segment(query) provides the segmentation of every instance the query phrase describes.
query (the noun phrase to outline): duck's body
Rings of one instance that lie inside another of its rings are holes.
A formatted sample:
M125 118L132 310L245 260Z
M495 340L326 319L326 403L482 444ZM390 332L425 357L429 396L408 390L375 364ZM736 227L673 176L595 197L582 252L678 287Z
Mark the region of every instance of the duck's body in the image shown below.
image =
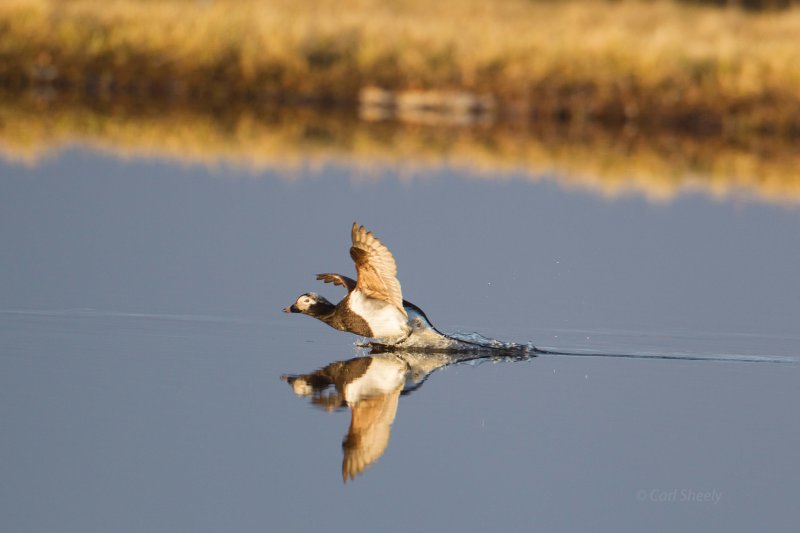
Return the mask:
M297 312L309 315L322 321L337 330L350 332L363 337L389 339L401 339L407 337L410 332L410 328L407 315L401 312L394 306L385 302L364 296L361 292L352 291L336 305L315 293L306 293L300 296L295 304L288 308L288 312Z
M351 312L346 314L354 318L354 323L363 322L366 327L363 332L359 332L345 328L339 329L345 329L366 337L391 339L407 337L410 331L407 312L404 307L401 311L393 305L377 299L365 296L361 291L355 290L348 294L342 302L346 308Z
M402 296L400 284L396 277L397 271L396 264L389 249L363 227L354 223L351 231L352 245L349 251L357 269L357 281L338 274L318 274L317 279L345 287L348 291L347 296L335 305L315 293L306 293L300 296L292 306L285 308L285 312L303 313L318 319L336 329L371 338L379 338L391 343L399 342L408 337L412 330Z

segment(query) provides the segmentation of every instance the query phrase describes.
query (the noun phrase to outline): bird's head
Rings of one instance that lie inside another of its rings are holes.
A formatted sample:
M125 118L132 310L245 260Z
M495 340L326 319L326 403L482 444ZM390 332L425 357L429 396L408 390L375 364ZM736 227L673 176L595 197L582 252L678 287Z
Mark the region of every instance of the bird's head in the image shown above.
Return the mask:
M283 311L286 313L300 313L312 316L318 316L327 313L335 306L324 297L312 292L301 294L292 305L284 308Z

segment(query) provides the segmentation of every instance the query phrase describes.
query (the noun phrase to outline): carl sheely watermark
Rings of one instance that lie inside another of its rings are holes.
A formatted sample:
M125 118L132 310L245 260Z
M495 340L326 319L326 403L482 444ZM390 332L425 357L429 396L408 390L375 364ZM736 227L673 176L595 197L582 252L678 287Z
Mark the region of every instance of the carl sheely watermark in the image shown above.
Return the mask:
M639 489L636 493L636 499L643 502L666 503L679 503L698 504L703 503L716 505L722 499L722 493L717 488L701 490L690 488L651 488L649 489Z

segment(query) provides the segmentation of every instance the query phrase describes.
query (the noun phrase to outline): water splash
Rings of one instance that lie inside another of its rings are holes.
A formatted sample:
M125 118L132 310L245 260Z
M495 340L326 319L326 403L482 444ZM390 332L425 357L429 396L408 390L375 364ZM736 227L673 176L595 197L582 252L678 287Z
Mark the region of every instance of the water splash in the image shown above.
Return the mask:
M800 357L768 355L712 354L681 352L637 352L621 353L588 351L590 350L560 351L549 348L540 348L531 343L521 343L507 342L487 337L476 332L466 333L459 332L444 334L435 329L429 322L417 326L409 338L402 342L394 344L369 342L360 346L370 348L372 353L401 352L410 351L453 354L453 362L461 362L476 365L488 361L522 360L537 357L592 357L665 360L762 363L800 363Z

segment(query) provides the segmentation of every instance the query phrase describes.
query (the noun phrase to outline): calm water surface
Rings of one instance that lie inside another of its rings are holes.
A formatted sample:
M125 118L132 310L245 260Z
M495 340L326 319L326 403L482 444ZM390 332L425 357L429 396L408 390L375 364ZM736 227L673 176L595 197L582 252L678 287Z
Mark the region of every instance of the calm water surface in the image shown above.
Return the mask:
M477 180L464 173L418 170L410 179L389 168L357 177L346 164L257 175L224 167L212 170L160 161L124 161L74 150L33 168L0 162L0 530L5 531L268 531L603 530L793 531L798 520L800 357L800 210L742 201L734 205L691 194L663 206L634 197L610 201L545 182ZM379 401L347 407L328 388L328 410L318 396L298 396L280 376L304 373L361 355L352 338L305 317L280 313L299 293L314 289L334 300L344 292L313 280L316 272L354 273L348 254L349 225L355 220L374 230L396 255L404 294L445 331L470 332L557 349L646 356L632 359L605 357L538 357L526 361L452 365L435 371L415 391L402 395L392 382ZM342 484L344 437L380 438L369 425L382 424L385 451L360 475ZM660 355L712 358L768 358L777 362L652 359Z

